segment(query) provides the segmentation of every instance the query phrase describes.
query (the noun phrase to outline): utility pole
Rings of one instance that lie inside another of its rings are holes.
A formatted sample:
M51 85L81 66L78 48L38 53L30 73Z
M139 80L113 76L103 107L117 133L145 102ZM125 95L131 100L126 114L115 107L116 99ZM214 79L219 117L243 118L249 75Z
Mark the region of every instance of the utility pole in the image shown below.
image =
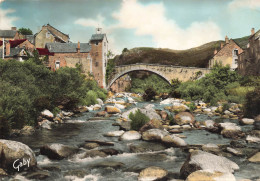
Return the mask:
M3 46L2 59L4 59L4 51L5 47L4 38L3 39Z

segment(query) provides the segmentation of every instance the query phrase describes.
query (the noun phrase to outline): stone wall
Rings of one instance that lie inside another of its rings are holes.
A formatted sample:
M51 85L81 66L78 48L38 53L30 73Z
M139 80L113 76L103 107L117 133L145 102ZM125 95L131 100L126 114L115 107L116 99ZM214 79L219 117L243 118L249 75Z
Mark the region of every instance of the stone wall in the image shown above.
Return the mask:
M238 68L238 72L242 75L254 75L259 76L260 74L260 42L259 38L256 38L256 36L260 37L260 31L258 36L257 34L256 34L249 39L249 46L243 53L239 55Z
M82 70L84 74L88 75L89 72L91 72L91 58L89 57L89 53L55 53L54 56L49 56L49 66L52 68L50 69L54 71L56 70L55 63L57 61L61 62L60 63L60 67L70 67L75 68L76 66L76 64L82 64Z
M111 85L110 90L113 92L125 92L127 88L131 86L131 80L129 75L125 75L119 78Z
M45 44L47 43L51 43L55 41L55 37L51 34L49 32L47 28L48 27L42 27L42 30L36 35L35 40L35 47L38 48L45 48Z

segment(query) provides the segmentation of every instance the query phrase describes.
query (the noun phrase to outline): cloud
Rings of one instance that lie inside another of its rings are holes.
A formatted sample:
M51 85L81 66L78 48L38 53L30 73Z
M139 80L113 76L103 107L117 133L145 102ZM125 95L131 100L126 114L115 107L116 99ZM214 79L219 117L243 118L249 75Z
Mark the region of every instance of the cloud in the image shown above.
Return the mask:
M0 0L0 29L9 29L13 26L13 22L18 19L15 17L9 17L8 15L16 11L13 11L15 10L9 9L5 10L1 8L1 3L5 0Z
M84 18L81 18L75 21L75 24L77 24L88 27L96 27L101 26L99 27L104 27L104 24L103 23L105 19L103 16L99 15L98 14L97 19L93 19L89 18L88 19Z
M234 0L230 3L229 4L229 8L234 9L242 8L246 8L255 9L260 8L260 1L258 0Z
M105 18L100 15L98 15L96 19L79 19L74 23L89 27L96 27L98 23L100 24L107 34L109 34L110 44L112 48L116 48L116 53L119 53L119 49L122 49L122 47L119 48L117 44L112 44L117 41L123 41L114 33L119 30L125 30L123 29L133 30L136 36L151 36L152 40L157 48L167 48L179 50L186 49L198 46L208 42L221 39L220 29L215 23L211 21L199 22L193 22L188 28L184 29L179 26L173 19L168 19L165 14L165 8L163 3L159 3L146 5L143 5L136 0L123 0L119 11L112 13L112 17L118 22L108 26L104 25ZM141 42L138 39L135 46L139 46L137 42Z
M121 8L119 12L113 13L113 17L119 21L118 27L128 29L135 29L135 34L140 36L144 35L148 35L152 36L154 42L156 43L157 47L163 48L180 49L186 49L201 45L208 42L221 39L220 29L215 23L210 21L200 22L193 22L188 28L184 29L177 25L173 19L168 19L165 14L165 9L163 3L156 4L144 5L140 4L137 0L124 0L122 3Z

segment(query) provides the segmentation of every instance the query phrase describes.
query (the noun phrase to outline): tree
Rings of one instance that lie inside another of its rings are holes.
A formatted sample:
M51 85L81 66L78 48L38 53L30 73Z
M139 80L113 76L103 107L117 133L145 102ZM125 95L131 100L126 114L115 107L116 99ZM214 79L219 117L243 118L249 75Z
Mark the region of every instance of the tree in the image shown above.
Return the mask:
M32 29L31 31L29 28L22 28L24 27L21 28L18 30L20 34L21 33L23 35L33 35Z

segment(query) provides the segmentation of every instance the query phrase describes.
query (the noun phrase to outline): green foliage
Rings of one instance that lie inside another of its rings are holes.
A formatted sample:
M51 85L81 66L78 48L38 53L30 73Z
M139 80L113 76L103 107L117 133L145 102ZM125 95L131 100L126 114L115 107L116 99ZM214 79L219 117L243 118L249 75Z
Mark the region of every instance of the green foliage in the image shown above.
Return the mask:
M132 113L132 111L129 115L129 119L131 119L131 130L134 130L139 131L141 127L147 123L150 119L138 109L135 113Z
M22 28L24 27L20 28L19 27L19 31L18 29L19 33L21 33L23 35L33 35L33 34L32 30L28 28Z
M57 107L56 107L51 111L54 115L55 116L62 111Z
M148 75L150 76L145 76L141 78L135 77L131 73L131 78L132 82L131 83L131 87L130 91L136 93L144 93L144 90L151 88L155 90L159 93L168 93L172 91L172 86L162 78L157 75L153 74Z
M5 138L7 138L9 136L11 129L11 125L7 119L6 119L2 116L0 116L0 139Z
M108 80L113 73L114 71L115 66L114 59L109 59L107 63L106 72L106 77L105 75L106 79L106 83L108 83Z
M53 111L55 113L61 111L56 108L61 104L66 109L71 110L84 102L93 103L97 103L92 100L99 97L104 100L106 97L106 91L98 87L98 86L95 80L87 79L77 69L65 67L53 72L42 65L37 65L35 61L19 62L15 60L6 60L4 61L0 59L0 116L2 116L4 120L7 120L9 125L13 128L21 128L25 125L32 125L37 121L37 117L42 110L47 109Z
M189 107L190 111L194 111L196 108L196 106L194 102L192 102L188 104L185 104Z
M244 113L246 117L250 117L253 118L258 115L260 114L260 107L259 109L260 101L260 87L256 87L253 91L248 92L246 96L246 101L244 105Z
M217 101L223 100L227 100L229 99L233 101L242 101L242 99L238 99L238 96L230 93L230 90L235 88L239 86L238 80L241 78L238 75L235 71L230 71L229 65L224 67L219 64L215 65L211 72L204 77L199 80L193 81L189 81L181 84L177 90L181 95L181 97L187 100L202 100L206 102L208 102L212 105L216 105Z
M122 51L122 53L123 53L130 51L126 48L125 47Z
M144 95L143 94L143 98L145 101L149 101L154 100L154 99L157 94L155 90L151 87L150 87L146 89Z
M228 103L225 103L222 105L223 109L223 113L226 109L227 111L230 107L230 105Z
M96 100L98 97L96 93L97 92L95 92L91 90L87 92L86 97L84 101L84 104L88 106L91 105L97 104L97 100Z

